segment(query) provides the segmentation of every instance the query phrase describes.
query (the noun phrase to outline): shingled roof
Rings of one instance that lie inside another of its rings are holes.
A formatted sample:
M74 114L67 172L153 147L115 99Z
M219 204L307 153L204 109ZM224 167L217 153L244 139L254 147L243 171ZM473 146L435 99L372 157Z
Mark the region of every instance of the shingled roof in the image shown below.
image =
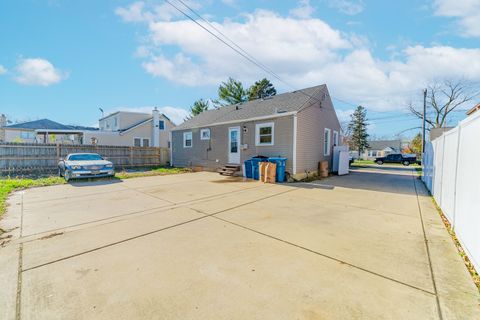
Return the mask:
M398 152L402 151L401 150L401 144L402 144L401 140L371 140L373 141L368 141L369 146L368 150L383 150L389 147L393 149Z
M22 123L18 123L6 126L5 128L21 129L34 130L99 130L91 127L77 126L69 125L64 125L54 121L47 119L41 119L39 120L31 121Z
M299 111L312 97L317 95L322 91L326 92L326 85L321 85L300 90L276 95L265 99L258 99L242 103L205 111L178 126L174 130L183 130L187 129L205 127L227 122L239 122L260 117L276 116L282 113Z

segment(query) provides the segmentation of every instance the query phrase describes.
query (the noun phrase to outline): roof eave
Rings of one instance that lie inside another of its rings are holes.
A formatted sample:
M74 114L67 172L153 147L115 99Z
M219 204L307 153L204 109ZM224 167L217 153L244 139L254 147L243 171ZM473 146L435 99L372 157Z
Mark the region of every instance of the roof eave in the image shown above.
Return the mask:
M276 114L257 117L248 118L222 122L215 122L213 123L200 126L194 126L183 128L175 128L170 131L178 131L194 129L223 125L230 124L235 124L243 122L256 121L261 120L265 120L283 117L290 116L297 114L298 111L292 111L290 112L285 112Z

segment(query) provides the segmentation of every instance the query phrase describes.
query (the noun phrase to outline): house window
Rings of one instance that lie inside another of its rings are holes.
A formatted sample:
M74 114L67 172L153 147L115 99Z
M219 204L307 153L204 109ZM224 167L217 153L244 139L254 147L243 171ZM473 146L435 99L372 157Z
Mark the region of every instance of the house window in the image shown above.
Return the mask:
M330 154L331 136L330 138L331 132L331 130L327 128L325 128L324 131L324 156L329 156Z
M150 139L148 138L134 138L134 146L137 147L149 147L150 145Z
M165 124L164 120L160 120L159 123L159 130L163 130L161 131L165 130Z
M201 129L200 134L201 140L210 140L210 129Z
M33 132L27 131L22 131L20 134L20 138L23 139L33 139L35 138L35 134Z
M273 122L271 123L267 123L257 124L256 127L256 146L269 146L274 145L274 124Z
M192 146L192 132L184 132L183 135L183 147L186 148L191 148Z
M333 134L334 146L338 146L339 144L339 138L338 131L336 131L334 130Z

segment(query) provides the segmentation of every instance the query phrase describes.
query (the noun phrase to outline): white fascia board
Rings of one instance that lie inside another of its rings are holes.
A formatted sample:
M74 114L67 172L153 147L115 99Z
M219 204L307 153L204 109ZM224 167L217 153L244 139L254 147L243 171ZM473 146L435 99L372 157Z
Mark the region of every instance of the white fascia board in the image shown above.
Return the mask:
M120 131L120 135L122 135L128 132L145 124L151 121L153 121L153 118L149 118L151 119L148 119L124 131Z
M286 112L273 115L269 115L258 117L228 121L222 122L218 122L201 126L198 126L180 129L175 128L171 130L174 131L181 131L194 129L201 128L206 128L216 126L231 124L238 124L244 122L248 122L261 120L265 120L295 115L297 114L297 111L293 111L291 112Z

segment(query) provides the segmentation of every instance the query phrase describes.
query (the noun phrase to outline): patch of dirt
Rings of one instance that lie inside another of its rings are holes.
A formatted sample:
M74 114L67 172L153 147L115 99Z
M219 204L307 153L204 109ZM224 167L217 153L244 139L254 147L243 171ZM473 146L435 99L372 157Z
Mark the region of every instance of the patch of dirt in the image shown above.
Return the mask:
M56 232L52 233L43 237L40 238L40 240L50 239L51 238L62 235L65 233L63 232Z

